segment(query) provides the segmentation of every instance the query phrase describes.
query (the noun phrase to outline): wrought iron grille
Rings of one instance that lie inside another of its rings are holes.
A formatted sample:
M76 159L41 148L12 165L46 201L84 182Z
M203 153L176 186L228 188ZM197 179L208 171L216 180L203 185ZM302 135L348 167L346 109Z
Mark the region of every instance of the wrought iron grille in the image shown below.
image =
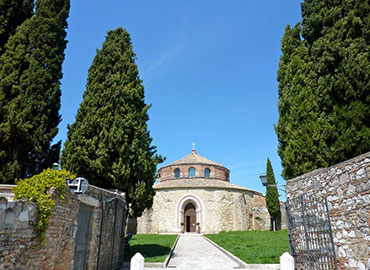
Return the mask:
M286 209L288 225L288 230L291 253L294 258L296 270L314 270L318 269L331 270L337 270L337 265L334 245L327 200L310 195L304 195L297 198L287 200L286 205Z

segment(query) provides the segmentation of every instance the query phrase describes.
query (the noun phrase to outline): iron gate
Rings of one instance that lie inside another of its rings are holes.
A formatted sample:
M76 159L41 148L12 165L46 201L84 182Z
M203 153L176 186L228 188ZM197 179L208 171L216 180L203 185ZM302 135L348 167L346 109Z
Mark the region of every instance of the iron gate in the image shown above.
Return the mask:
M123 261L124 251L124 237L126 222L126 216L127 210L125 201L118 197L114 197L109 199L105 199L103 203L100 233L99 249L98 256L98 270L111 270L120 269L122 265Z
M304 195L293 199L287 200L286 207L288 231L291 253L294 258L296 270L314 270L318 269L333 270L337 270L337 264L334 245L327 200L321 198L317 198L312 195Z

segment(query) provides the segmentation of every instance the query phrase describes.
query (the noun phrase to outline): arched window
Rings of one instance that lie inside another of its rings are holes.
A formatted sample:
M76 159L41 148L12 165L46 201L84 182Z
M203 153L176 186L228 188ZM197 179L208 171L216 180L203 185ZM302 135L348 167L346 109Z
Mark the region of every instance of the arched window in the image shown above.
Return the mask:
M175 178L179 178L180 176L180 169L178 168L176 168L174 172L174 176Z
M188 176L191 177L195 177L195 169L196 168L193 167L189 168L188 172Z
M209 168L205 168L204 172L204 176L205 178L209 178L210 176L210 169Z

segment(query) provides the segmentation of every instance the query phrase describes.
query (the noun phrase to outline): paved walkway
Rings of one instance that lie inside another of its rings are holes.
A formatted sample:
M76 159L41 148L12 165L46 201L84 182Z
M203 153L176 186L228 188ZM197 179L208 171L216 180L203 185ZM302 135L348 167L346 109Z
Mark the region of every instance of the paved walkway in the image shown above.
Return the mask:
M167 267L172 268L184 270L207 269L217 269L228 270L238 268L240 268L238 264L233 260L205 239L204 239L202 235L196 234L183 234L185 235L180 235L179 239Z
M180 235L176 246L168 264L167 268L151 267L145 267L145 270L234 270L238 269L253 270L275 270L279 269L279 265L243 265L246 267L240 266L237 262L233 260L218 248L205 239L202 235L196 234L184 234ZM121 268L125 270L129 268Z

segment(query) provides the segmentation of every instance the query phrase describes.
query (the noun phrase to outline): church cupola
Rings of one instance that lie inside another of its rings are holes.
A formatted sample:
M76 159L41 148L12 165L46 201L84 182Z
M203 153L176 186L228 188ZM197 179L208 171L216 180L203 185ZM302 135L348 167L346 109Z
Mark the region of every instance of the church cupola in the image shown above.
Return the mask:
M160 168L158 172L158 180L159 182L172 180L176 180L197 179L197 178L211 180L220 180L229 182L229 178L230 170L224 166L220 164L210 160L198 154L195 149L195 144L193 144L192 152L188 155L181 159L171 163L165 166Z

